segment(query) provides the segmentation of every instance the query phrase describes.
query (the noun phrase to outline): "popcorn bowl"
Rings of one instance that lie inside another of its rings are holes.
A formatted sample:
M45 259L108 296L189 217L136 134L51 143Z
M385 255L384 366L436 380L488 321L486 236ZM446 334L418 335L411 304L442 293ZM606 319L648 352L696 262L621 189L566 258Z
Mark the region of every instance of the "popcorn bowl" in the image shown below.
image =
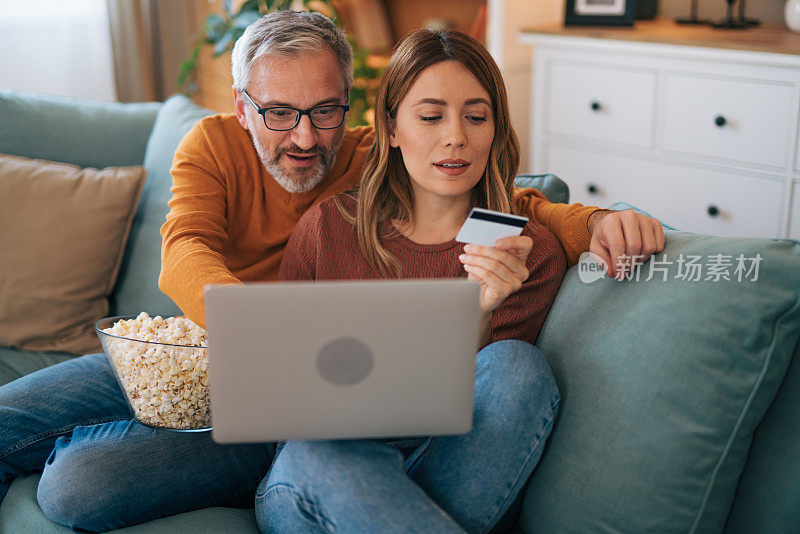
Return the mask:
M187 331L185 324L190 321L184 318L151 318L145 313L136 316L109 317L96 322L94 327L125 398L137 421L149 427L184 432L197 432L211 430L211 417L208 391L207 352L206 346L140 340L136 337L184 342ZM191 322L195 332L200 329Z

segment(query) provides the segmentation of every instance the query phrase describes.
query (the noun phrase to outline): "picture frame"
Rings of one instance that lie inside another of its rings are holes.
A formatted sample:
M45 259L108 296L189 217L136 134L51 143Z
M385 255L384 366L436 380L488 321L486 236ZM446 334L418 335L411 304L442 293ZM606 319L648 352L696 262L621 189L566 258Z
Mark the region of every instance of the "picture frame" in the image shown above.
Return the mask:
M635 18L636 0L566 0L565 26L580 25L627 26L632 26Z

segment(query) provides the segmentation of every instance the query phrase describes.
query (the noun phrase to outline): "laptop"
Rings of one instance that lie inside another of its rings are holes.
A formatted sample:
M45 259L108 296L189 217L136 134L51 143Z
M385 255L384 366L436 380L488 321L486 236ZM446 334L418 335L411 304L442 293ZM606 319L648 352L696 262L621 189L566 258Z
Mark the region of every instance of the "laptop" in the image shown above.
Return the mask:
M208 286L205 293L213 440L226 443L402 437L469 433L472 425L476 351L479 343L479 284L461 279L268 283Z

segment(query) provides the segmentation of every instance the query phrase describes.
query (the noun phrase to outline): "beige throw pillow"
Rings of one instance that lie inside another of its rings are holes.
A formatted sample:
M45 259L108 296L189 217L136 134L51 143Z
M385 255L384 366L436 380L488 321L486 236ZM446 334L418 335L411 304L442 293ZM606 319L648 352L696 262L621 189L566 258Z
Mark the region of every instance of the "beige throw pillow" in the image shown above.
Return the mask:
M147 173L143 167L108 168L100 170L0 154L0 344L28 350L65 352L79 354L102 351L92 324L109 313L108 299L118 272L131 224Z

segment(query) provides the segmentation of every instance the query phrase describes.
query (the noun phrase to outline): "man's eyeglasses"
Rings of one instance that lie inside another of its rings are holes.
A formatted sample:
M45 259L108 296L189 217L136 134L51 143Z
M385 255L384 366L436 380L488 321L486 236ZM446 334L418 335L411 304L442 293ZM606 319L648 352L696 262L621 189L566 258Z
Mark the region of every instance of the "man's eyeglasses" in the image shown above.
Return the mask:
M350 107L346 105L321 105L306 109L301 109L283 106L260 108L244 89L242 92L262 117L267 129L275 131L288 131L296 127L303 115L308 115L313 126L318 129L334 129L339 127L343 122L346 113Z

